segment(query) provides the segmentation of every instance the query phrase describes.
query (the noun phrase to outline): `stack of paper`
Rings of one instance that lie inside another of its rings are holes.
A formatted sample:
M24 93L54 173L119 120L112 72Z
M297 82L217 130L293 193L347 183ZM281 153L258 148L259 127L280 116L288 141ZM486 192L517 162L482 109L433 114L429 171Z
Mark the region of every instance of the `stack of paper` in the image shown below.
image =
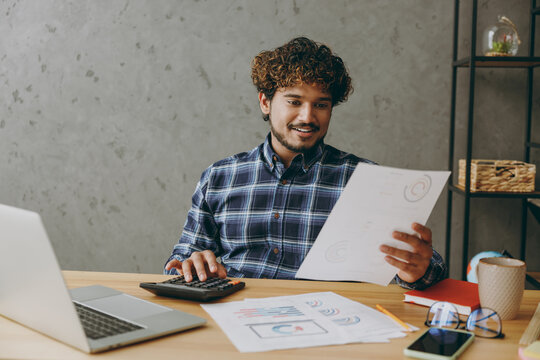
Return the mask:
M535 341L530 345L526 348L522 350L520 347L520 351L521 349L523 354L522 358L527 359L540 359L540 341Z
M404 328L385 315L369 307L331 292L321 292L298 295L246 300L237 302L201 305L215 320L240 352L255 352L282 349L362 342L389 342L390 338L405 337Z

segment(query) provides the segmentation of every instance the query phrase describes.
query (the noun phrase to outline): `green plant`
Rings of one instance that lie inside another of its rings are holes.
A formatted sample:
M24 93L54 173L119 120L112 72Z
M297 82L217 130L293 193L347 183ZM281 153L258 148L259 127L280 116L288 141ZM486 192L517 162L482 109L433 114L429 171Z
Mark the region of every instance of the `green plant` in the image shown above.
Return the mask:
M502 42L493 41L492 51L500 53L508 54L511 50L512 44L510 41L500 41Z

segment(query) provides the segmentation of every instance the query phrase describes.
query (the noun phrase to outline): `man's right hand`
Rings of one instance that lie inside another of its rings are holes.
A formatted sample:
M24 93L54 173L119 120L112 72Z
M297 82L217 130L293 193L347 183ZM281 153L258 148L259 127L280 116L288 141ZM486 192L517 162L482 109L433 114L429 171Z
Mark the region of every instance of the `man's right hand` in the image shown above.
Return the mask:
M208 277L215 277L226 278L226 270L223 265L217 262L215 254L211 250L206 250L201 252L193 252L189 258L182 262L178 260L174 259L168 262L165 267L167 271L175 268L179 274L184 276L185 280L190 283L193 279L193 272L195 271L200 281L206 281Z

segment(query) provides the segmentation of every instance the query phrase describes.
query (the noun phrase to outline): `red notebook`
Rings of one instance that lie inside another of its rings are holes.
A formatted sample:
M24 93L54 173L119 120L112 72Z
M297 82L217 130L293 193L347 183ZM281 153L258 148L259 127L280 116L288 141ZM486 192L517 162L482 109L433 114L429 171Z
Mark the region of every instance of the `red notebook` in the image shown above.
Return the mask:
M404 292L405 297L404 301L421 305L429 306L438 301L444 301L449 302L455 305L459 313L465 315L469 315L472 311L480 306L478 291L478 284L452 279L446 279L424 290L411 290L405 293Z

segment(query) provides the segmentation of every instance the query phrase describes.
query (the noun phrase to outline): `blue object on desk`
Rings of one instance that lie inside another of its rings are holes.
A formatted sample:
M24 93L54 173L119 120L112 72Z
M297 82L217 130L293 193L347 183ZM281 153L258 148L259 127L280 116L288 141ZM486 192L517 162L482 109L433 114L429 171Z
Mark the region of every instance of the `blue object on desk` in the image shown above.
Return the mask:
M501 257L504 255L500 253L495 251L485 251L477 254L472 258L468 266L467 271L467 281L475 283L478 283L478 281L476 269L478 265L480 259L490 257Z

